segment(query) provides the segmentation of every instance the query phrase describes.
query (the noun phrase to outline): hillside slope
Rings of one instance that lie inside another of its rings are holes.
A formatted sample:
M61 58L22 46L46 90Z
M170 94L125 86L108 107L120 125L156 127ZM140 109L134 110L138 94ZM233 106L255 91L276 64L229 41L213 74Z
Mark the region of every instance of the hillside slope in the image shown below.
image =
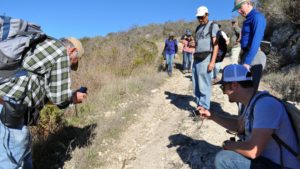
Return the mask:
M183 74L176 68L172 77L168 77L163 85L158 88L151 91L151 95L144 99L147 104L140 112L136 121L125 130L117 140L105 140L101 143L92 143L95 144L110 144L109 148L98 153L99 159L105 158L107 162L96 168L110 169L124 168L137 169L145 169L162 168L166 169L181 168L212 168L214 156L220 149L222 142L231 136L226 133L224 129L213 122L208 120L202 121L196 120L192 117L190 117L191 111L196 105L193 101L194 98L191 85L191 74ZM228 102L226 97L218 86L213 86L212 105L212 109L218 112L223 111L237 113L237 108L236 104ZM71 160L64 165L66 169L76 168ZM180 62L177 55L176 64Z

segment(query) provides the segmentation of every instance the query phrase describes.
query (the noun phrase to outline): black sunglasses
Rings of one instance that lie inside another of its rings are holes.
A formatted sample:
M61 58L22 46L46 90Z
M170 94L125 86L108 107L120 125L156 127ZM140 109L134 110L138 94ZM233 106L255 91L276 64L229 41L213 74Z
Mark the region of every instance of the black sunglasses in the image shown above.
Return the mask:
M197 16L197 19L203 19L207 16L205 15L203 16Z
M231 84L233 82L227 82L229 83L224 83L220 85L220 88L223 92L224 94L225 90L225 85L227 84Z

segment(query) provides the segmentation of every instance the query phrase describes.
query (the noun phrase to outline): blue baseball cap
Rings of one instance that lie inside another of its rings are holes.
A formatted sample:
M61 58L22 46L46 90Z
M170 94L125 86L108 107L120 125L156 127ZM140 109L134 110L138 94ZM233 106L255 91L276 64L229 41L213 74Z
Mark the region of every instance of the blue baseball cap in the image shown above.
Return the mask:
M219 82L215 83L216 84L222 84L230 82L248 81L250 80L251 81L253 80L251 72L246 68L242 65L234 64L230 64L223 69L222 78Z

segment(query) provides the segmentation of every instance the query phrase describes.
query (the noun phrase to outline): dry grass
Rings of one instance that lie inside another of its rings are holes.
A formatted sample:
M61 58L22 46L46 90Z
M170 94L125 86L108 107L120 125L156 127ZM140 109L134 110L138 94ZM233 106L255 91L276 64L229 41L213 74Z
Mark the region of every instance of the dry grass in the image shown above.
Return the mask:
M81 105L74 106L70 108L63 114L59 111L51 107L45 109L41 123L32 132L35 137L33 150L35 168L39 168L50 169L63 167L65 162L71 159L75 159L74 165L78 168L93 168L106 161L97 159L99 152L105 149L106 144L97 144L103 142L103 140L115 138L134 120L139 108L144 106L143 98L148 92L162 83L164 76L157 71L159 56L158 49L154 41L142 35L140 37L134 36L129 36L131 32L111 35L107 37L98 37L91 39L83 39L84 44L86 51L86 55L80 62L79 72L72 74L73 88L75 89L84 86L88 86L88 98L86 102Z
M43 122L35 132L34 151L34 161L36 168L50 169L63 167L68 160L72 160L70 168L93 168L109 161L105 157L106 150L113 140L118 137L123 130L138 117L139 111L141 107L146 106L144 99L150 91L158 86L163 80L164 76L158 72L161 61L161 56L158 48L155 43L160 41L168 35L170 31L174 31L178 39L184 33L187 28L194 30L198 22L191 22L179 21L177 22L168 22L162 25L153 24L145 27L134 27L130 30L126 32L112 33L105 37L86 38L82 39L83 44L86 52L80 63L78 72L72 74L72 86L75 90L81 86L88 86L88 98L86 102L81 105L76 106L77 114L75 110L75 106L68 109L63 115L57 110L53 110L54 112L47 112ZM264 77L266 83L272 84L272 89L283 92L284 97L299 100L299 76L297 70L285 73L273 73ZM224 29L231 24L222 23ZM277 70L275 65L271 70ZM47 116L51 119L56 120L46 120Z
M109 153L106 148L112 148L110 146L114 140L118 138L120 133L126 129L138 116L142 107L147 106L143 99L149 94L150 90L157 87L162 81L163 76L162 74L158 74L152 70L143 69L144 73L143 75L137 71L138 76L115 81L108 86L104 86L98 96L90 99L94 100L89 104L92 104L92 110L88 116L85 116L83 121L90 121L87 123L96 123L97 127L95 131L95 137L91 141L93 144L82 149L76 148L72 153L72 165L76 168L94 168L107 162L111 159L106 159L105 153ZM147 74L152 74L152 76L147 76Z
M271 73L265 76L264 76L263 80L270 85L271 88L282 95L283 99L288 100L300 102L300 74L299 76L300 67L298 66L297 66L287 70L279 72Z

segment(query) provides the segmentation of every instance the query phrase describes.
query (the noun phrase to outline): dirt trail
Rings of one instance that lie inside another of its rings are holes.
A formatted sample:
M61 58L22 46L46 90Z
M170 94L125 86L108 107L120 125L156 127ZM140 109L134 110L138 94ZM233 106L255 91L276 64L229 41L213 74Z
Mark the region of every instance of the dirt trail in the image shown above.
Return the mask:
M121 139L115 142L114 149L107 158L112 162L101 167L107 169L164 169L205 168L213 168L213 161L215 153L219 151L221 143L230 137L223 128L208 120L203 121L194 121L194 117L190 117L191 111L195 106L193 93L191 85L191 74L182 74L179 70L175 68L172 77L166 77L166 81L160 88L152 90L147 106L143 110L138 120L133 124L122 134ZM224 96L218 86L213 86L212 93L212 109L216 111L224 111L236 113L237 106L228 102L226 96ZM177 56L176 63L180 64Z

